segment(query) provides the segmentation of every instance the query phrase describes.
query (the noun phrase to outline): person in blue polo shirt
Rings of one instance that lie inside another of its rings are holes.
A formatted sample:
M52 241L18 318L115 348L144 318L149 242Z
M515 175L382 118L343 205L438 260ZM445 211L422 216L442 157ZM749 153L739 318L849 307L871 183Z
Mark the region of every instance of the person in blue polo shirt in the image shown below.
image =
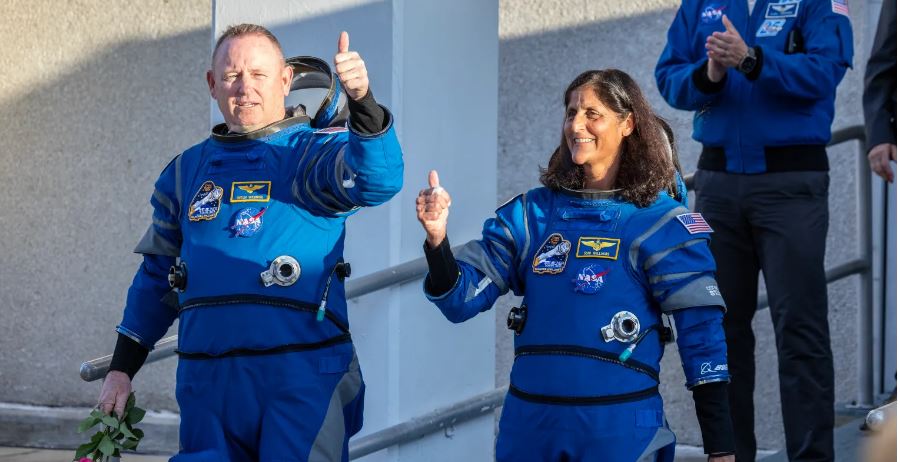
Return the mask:
M693 138L704 145L695 176L696 206L715 231L711 239L721 291L729 309L724 321L732 380L729 391L738 462L755 460L754 409L754 335L750 326L757 306L758 275L761 269L765 279L777 341L782 407L788 458L793 461L833 461L834 375L827 317L828 309L824 267L825 240L828 224L828 164L825 147L830 138L836 88L853 60L853 45L847 0L770 0L684 0L668 32L668 41L656 66L656 80L662 96L675 108L694 111Z

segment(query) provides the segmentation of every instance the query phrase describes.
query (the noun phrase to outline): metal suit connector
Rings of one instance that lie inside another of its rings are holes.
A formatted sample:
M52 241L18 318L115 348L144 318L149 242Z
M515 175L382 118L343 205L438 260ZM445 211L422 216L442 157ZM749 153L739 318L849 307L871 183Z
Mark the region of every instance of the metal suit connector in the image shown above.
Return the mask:
M299 278L301 274L301 267L299 262L294 257L284 255L278 257L273 261L268 269L260 274L261 280L266 287L277 285L286 287L295 283Z

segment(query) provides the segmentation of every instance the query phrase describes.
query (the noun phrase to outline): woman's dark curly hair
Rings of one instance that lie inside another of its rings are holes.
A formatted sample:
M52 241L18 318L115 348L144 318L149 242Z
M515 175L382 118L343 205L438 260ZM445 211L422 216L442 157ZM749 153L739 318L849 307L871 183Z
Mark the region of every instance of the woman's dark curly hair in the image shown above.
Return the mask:
M652 110L635 81L627 73L614 69L585 71L570 83L564 94L564 108L568 106L573 91L582 87L591 87L602 103L623 121L630 113L634 120L634 128L631 134L622 140L620 165L615 181L615 188L620 189L619 196L623 199L634 203L640 207L645 207L655 202L660 192L669 189L674 177L675 167L670 155L672 146L665 131L668 127ZM569 189L584 189L584 174L582 168L572 162L571 153L563 132L559 145L551 156L547 168L541 168L540 182L551 190Z

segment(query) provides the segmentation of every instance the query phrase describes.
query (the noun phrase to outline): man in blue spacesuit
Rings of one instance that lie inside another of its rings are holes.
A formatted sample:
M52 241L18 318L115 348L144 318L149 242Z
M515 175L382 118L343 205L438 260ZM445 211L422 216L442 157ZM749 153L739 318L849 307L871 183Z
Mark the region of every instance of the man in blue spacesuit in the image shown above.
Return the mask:
M694 111L693 138L704 145L695 175L696 205L715 231L710 244L718 266L718 280L729 310L724 320L732 379L729 389L738 461L755 461L754 408L755 357L752 319L756 310L759 272L764 275L777 342L782 412L788 458L793 461L833 461L834 385L833 361L830 346L824 257L828 218L828 161L825 148L831 135L836 88L853 60L853 43L847 0L749 0L724 0L683 0L668 33L668 41L656 67L657 84L663 97L675 108Z
M181 410L180 451L172 461L285 460L347 461L347 439L361 428L364 386L350 335L343 281L350 269L342 259L345 219L361 207L378 205L390 199L402 186L403 160L390 113L373 100L364 61L349 49L349 36L342 32L334 62L340 85L333 81L324 102L311 120L302 107L285 109L285 99L295 83L292 62L286 63L277 39L262 26L244 24L227 28L216 45L207 84L225 119L206 140L175 157L159 176L152 197L153 223L135 250L145 257L130 289L114 355L100 395L100 408L121 414L134 377L150 350L175 319L179 319L178 369L176 395ZM349 106L349 128L328 125L336 118L342 90ZM322 71L328 80L332 74L324 62L303 58ZM168 304L162 300L174 287L178 303Z
M688 387L693 393L706 451L714 461L734 460L726 388L729 375L721 321L724 307L714 276L715 265L707 245L711 231L701 215L692 213L665 192L675 174L665 134L634 81L620 70L587 71L573 81L565 93L566 114L562 140L541 178L543 186L509 200L485 223L481 240L471 241L453 255L446 234L450 196L440 185L436 171L430 174L429 187L417 197L417 215L426 233L425 252L429 267L424 292L450 322L463 322L490 308L498 297L510 291L524 297L522 306L511 309L507 325L516 333L514 361L495 448L498 461L672 461L675 437L668 427L658 389L660 362L670 332L662 318L670 316L677 329L677 340Z

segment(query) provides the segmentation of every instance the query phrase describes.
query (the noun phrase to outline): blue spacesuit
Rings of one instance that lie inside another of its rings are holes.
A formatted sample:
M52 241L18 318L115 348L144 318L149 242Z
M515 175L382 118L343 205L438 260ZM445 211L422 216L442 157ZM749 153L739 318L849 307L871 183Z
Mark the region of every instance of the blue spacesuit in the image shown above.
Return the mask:
M380 133L363 134L341 127L313 129L307 116L292 117L246 135L214 131L211 137L176 157L161 173L152 196L153 223L135 251L146 256L130 290L124 318L117 330L150 350L177 316L179 320L179 360L176 395L181 409L181 452L172 460L347 460L347 439L361 428L364 386L350 337L343 279L349 272L342 259L346 218L361 207L384 203L400 190L403 173L402 154L386 108L384 128ZM169 290L167 275L179 290L177 308L160 300Z
M460 323L490 308L499 296L510 291L524 297L522 307L513 309L508 322L515 331L515 355L496 448L497 461L593 460L634 461L647 457L656 460L673 460L675 439L666 422L658 389L660 360L669 329L663 326L663 314L672 315L688 388L729 379L721 320L724 307L713 273L716 267L707 246L709 229L702 218L663 193L651 206L642 209L607 192L562 191L537 188L506 202L484 226L482 239L466 244L456 255L460 273L453 288L442 294L427 294L449 320Z

